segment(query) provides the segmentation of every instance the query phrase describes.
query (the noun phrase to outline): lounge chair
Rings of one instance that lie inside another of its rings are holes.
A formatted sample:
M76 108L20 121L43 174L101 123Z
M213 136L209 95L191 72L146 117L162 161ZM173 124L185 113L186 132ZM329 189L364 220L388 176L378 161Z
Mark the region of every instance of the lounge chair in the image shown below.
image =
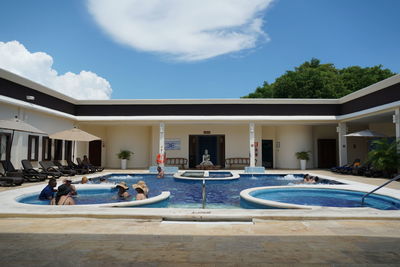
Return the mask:
M99 166L95 166L90 163L89 159L85 160L81 160L81 158L76 158L76 160L81 168L85 168L89 170L89 172L93 173L94 172L100 172L104 170L105 169Z
M53 160L54 165L65 175L68 176L72 176L76 175L77 172L74 170L67 166L62 165L60 162L55 160L54 162Z
M68 166L70 168L76 171L77 174L85 174L89 173L89 170L81 167L71 161L72 160L67 160Z
M40 161L39 163L45 173L51 174L53 177L58 178L62 176L64 176L63 172L62 172L56 167L52 161Z
M24 177L28 177L31 179L35 179L39 181L42 181L48 178L48 174L45 172L34 169L30 161L28 160L23 160L21 161L23 168ZM59 177L60 176L56 177L59 178Z
M26 181L31 182L35 182L40 181L43 179L24 172L23 170L19 170L15 169L11 161L9 160L2 160L1 163L3 167L4 171L4 176L9 177L23 178Z
M20 185L24 182L24 178L22 177L10 177L4 176L4 175L0 173L0 186L7 186Z
M333 173L334 172L345 174L351 174L354 167L360 166L360 159L356 159L350 164L346 164L342 166L334 167L330 169Z

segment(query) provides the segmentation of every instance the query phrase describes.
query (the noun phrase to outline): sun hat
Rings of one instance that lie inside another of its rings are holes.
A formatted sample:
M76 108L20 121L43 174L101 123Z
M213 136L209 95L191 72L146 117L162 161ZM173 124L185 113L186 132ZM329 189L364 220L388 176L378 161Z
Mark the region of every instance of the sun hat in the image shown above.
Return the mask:
M135 189L139 188L145 192L147 191L147 186L145 186L142 184L137 183L139 184L134 184L131 186Z
M126 190L130 189L129 188L126 183L122 181L121 183L120 181L120 183L115 186L117 187L121 187Z
M143 188L144 193L147 195L149 190L146 183L144 182L146 181L141 180L137 182L137 184L142 186Z
M67 182L72 182L72 180L70 178L66 178L62 181Z

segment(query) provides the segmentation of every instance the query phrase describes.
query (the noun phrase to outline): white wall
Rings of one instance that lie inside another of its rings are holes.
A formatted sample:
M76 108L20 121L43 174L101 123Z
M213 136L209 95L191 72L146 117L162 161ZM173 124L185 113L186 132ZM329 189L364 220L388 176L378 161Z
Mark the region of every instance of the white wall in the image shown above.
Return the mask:
M312 126L293 125L289 126L276 126L276 143L277 141L276 150L276 168L295 169L299 169L300 165L299 160L295 157L295 153L301 151L313 151ZM307 168L313 168L313 157L312 153L310 159L307 163ZM277 146L279 143L279 149Z
M128 126L108 126L106 129L106 134L107 138L105 141L105 149L107 150L106 159L106 167L111 168L120 168L120 159L118 159L117 154L122 150L129 150L135 153L127 163L127 168L146 168L150 165L149 158L152 129L150 126Z

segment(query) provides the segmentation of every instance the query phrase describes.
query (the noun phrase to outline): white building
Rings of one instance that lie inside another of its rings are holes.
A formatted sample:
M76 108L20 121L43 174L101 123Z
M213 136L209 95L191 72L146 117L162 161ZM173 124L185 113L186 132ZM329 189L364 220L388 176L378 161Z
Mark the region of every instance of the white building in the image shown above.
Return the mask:
M326 168L351 162L357 158L365 160L368 149L368 138L344 137L346 133L367 129L375 130L388 136L399 138L400 132L399 114L400 102L400 74L338 99L198 99L176 100L172 99L160 100L76 100L7 71L0 69L0 119L5 120L17 117L49 134L76 127L100 137L102 141L80 142L76 144L76 156L88 155L92 162L110 168L119 168L120 162L116 155L122 148L135 152L128 164L128 168L147 168L155 163L157 154L164 149L163 138L168 158L188 158L187 168L193 168L200 162L204 149L208 149L214 164L224 167L226 158L250 158L251 163L268 168L299 169L299 163L295 156L296 151L311 151L311 160L307 162L308 168ZM61 140L49 140L47 135L15 132L11 153L6 147L12 131L0 128L1 146L0 156L2 160L10 158L15 167L20 167L22 158L36 161L54 159L62 160L71 157L72 143Z

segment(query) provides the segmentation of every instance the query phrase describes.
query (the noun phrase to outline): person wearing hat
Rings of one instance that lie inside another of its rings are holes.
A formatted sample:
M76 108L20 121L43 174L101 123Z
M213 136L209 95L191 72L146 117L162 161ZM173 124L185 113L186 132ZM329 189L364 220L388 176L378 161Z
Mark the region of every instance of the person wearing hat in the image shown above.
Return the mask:
M137 184L142 186L144 193L147 199L149 193L149 189L146 183L142 180L141 180L137 182Z
M70 194L71 195L77 195L77 193L76 189L74 185L72 185L72 180L68 178L67 178L63 180L63 184L69 187L71 191Z
M123 181L116 185L116 188L118 188L118 197L123 198L121 199L126 199L130 197L130 196L129 192L126 191L130 189L129 188L125 182Z
M145 190L147 190L147 186L145 187L144 188L143 184L133 184L132 186L136 191L137 192L136 196L136 200L143 200L147 198L145 194Z

